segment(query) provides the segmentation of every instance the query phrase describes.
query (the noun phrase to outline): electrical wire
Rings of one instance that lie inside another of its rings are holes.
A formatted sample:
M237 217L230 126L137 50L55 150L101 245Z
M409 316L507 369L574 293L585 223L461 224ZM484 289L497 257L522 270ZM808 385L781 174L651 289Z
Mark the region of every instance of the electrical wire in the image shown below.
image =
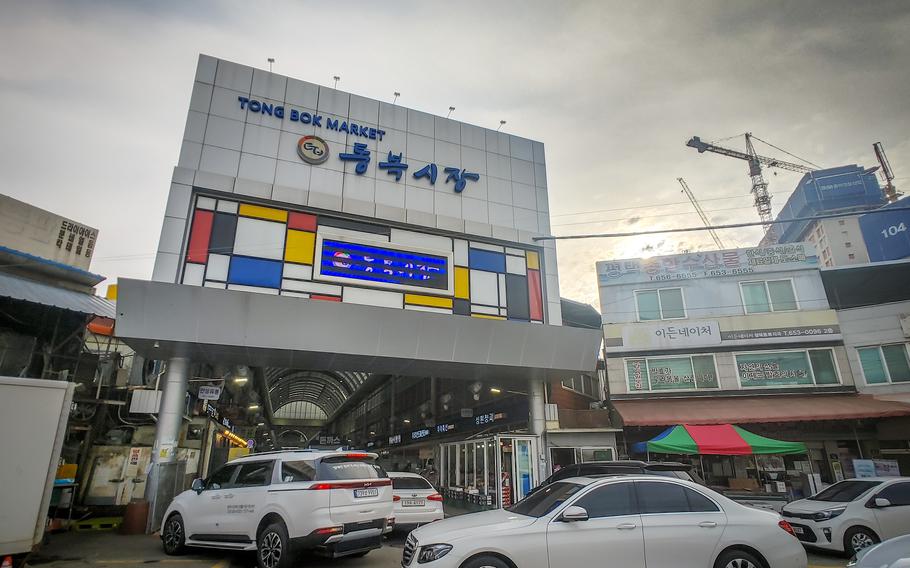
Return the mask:
M597 224L611 222L631 221L633 219L638 218L639 220L674 216L699 214L696 211L682 211L684 212L667 213L650 215L650 214L637 215L630 217L573 222L567 223L560 223L551 225L551 227L574 226L580 225ZM704 213L709 213L749 209L750 210L755 210L753 205L739 207L725 208L708 210L704 210Z
M677 205L691 205L691 201L680 201L676 202L672 202L646 205L642 205L607 209L593 210L582 212L555 214L550 214L551 218L556 217L572 216L599 213L605 212L624 211L638 209L648 209L656 207L672 206ZM699 199L699 202L725 200L747 198L752 197L752 193L748 194L742 194L734 196ZM780 193L768 194L772 196L781 194Z

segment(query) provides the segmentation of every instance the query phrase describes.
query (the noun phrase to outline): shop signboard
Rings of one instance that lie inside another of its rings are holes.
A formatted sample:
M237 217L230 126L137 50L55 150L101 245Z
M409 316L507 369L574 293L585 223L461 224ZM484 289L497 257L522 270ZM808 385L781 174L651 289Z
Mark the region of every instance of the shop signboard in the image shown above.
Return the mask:
M813 376L808 356L805 351L793 351L791 352L767 352L736 355L736 361L740 382L743 387L753 387L795 385L813 385Z
M897 460L893 460L875 459L877 460L872 460L875 468L875 475L878 477L897 477L901 476L899 464Z
M701 388L718 388L718 380L712 355L703 356L663 357L628 359L626 363L629 386L629 391L640 391L681 390Z
M229 431L233 431L234 427L233 423L228 417L224 416L220 410L213 405L207 400L203 400L202 412L210 417L214 421L224 427Z
M198 392L198 398L205 400L219 400L221 395L222 390L222 386L200 386Z
M876 470L874 461L866 459L854 459L853 462L854 474L856 478L870 478L876 476Z
M689 320L679 323L670 322L651 325L624 326L622 332L623 346L631 346L644 349L670 349L716 345L721 344L722 338L718 322L714 320Z

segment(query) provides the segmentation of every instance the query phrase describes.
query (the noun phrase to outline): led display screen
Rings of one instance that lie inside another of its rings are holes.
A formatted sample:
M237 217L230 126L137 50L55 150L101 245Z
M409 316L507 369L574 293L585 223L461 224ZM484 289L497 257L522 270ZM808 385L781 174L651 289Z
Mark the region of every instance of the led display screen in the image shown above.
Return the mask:
M400 248L346 242L326 237L322 241L319 253L319 274L323 277L351 279L388 285L445 291L449 289L449 257L422 253Z

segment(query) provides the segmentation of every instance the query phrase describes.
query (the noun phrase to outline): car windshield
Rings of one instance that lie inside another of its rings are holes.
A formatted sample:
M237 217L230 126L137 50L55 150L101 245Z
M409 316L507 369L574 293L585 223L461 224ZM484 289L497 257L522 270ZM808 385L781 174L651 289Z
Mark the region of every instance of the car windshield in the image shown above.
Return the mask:
M507 510L514 513L538 518L548 514L574 494L581 490L584 486L574 483L558 482L542 488L523 499Z
M853 501L868 490L880 484L880 481L871 481L849 480L836 483L813 496L809 497L810 500L841 503Z

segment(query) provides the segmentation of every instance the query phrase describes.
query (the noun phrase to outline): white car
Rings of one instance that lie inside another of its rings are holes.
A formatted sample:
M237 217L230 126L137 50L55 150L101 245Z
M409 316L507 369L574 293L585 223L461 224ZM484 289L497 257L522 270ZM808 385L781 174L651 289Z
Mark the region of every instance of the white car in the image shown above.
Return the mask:
M798 538L808 546L841 552L851 555L882 540L910 533L910 477L882 477L872 478L850 479L833 484L814 496L787 504L782 511L782 516L790 522Z
M418 474L406 472L387 472L392 481L395 523L396 528L413 527L444 519L443 498L433 487L428 480Z
M254 454L231 461L204 480L195 480L191 489L180 494L172 501L163 518L160 532L166 554L178 554L187 546L256 551L259 568L285 568L292 565L295 550L308 549L330 557L361 556L381 546L382 535L391 531L394 524L391 481L375 462L377 454L349 451L325 451L300 450Z
M807 558L804 548L792 534L788 523L772 512L745 507L695 483L673 478L658 478L650 474L601 478L576 477L556 482L530 495L509 509L462 515L421 527L411 532L405 544L402 567L451 568L531 568L610 566L628 568L807 568Z
M847 568L910 568L910 535L904 535L880 543L862 550L847 563Z

